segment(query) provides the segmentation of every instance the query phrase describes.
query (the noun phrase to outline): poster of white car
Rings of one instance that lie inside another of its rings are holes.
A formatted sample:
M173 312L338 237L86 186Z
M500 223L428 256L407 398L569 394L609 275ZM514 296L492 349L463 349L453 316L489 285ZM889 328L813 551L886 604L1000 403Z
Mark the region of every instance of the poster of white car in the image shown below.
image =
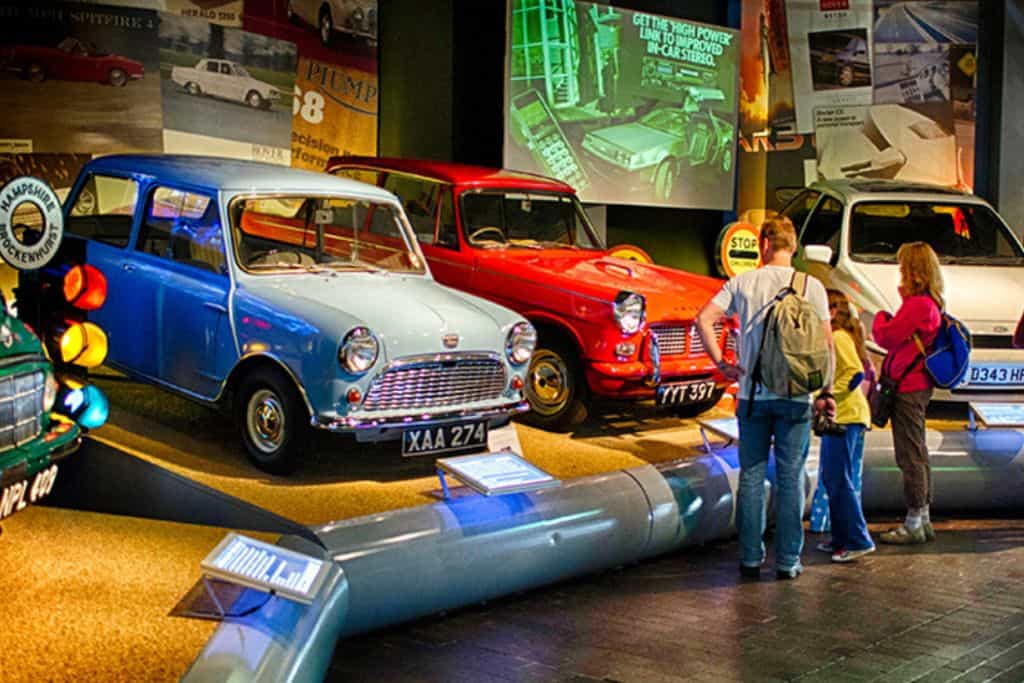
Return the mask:
M191 95L206 95L247 104L255 109L269 109L275 100L280 99L281 94L279 90L270 84L252 77L243 65L231 61L218 59L202 59L193 67L173 66L171 73L171 80L182 87Z

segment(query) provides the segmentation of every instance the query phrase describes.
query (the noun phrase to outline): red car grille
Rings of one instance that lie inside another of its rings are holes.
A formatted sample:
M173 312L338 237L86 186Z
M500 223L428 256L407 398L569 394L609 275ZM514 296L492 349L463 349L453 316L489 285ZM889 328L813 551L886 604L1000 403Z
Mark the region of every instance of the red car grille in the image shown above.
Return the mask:
M376 378L372 384L362 405L363 411L415 410L457 406L491 400L500 399L506 387L507 377L504 365L497 358L463 357L407 362L400 362Z
M653 326L652 330L658 341L660 354L664 357L675 356L697 357L704 354L705 350L703 342L698 333L695 324L688 325L675 325ZM714 328L720 343L724 342L727 349L735 350L735 343L734 336L725 333L724 326L720 323L715 323Z

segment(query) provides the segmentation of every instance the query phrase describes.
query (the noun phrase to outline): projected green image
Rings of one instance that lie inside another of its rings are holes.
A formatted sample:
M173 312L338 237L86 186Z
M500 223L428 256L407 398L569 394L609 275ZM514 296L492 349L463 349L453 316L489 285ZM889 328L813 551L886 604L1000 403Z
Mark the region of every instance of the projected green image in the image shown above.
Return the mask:
M509 114L506 120L505 166L553 176L574 185L586 202L638 204L725 209L732 207L737 116L737 87L738 33L733 30L590 3L567 0L513 0L507 85Z

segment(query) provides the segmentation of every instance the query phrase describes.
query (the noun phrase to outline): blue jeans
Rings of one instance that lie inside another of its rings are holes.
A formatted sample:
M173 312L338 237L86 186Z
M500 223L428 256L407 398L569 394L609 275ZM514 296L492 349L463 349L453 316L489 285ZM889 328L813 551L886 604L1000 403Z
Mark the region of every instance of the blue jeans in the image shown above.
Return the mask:
M855 485L860 479L858 471L863 459L864 438L865 426L857 424L847 424L845 436L823 436L821 446L820 475L828 494L832 533L832 544L835 549L862 550L874 545L869 533Z
M819 456L819 473L817 485L812 500L810 514L809 529L813 532L831 532L831 527L829 495L826 488L823 475L821 474L822 464ZM862 500L863 439L859 448L850 451L852 482L858 501Z
M737 515L742 565L759 566L766 555L763 540L766 522L765 486L770 448L774 440L775 467L776 549L776 569L784 570L800 567L800 555L803 547L804 469L810 440L811 404L782 400L754 401L752 410L748 416L749 401L740 399L737 408L740 435L739 450L740 468Z

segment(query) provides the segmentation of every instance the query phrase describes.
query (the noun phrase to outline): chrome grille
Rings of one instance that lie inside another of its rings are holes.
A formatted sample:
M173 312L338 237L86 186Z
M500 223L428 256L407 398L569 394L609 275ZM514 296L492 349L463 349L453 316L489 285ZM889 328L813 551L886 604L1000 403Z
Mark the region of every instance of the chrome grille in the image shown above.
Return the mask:
M679 356L686 355L691 357L705 354L704 344L697 331L696 325L692 324L687 327L681 326L657 326L652 328L657 338L660 352L662 356ZM723 328L721 323L714 323L715 336L721 340ZM687 347L687 339L689 339L689 347Z
M41 431L41 416L43 412L43 398L45 383L45 373L41 370L0 378L0 450L7 450L29 441L38 436Z
M507 379L505 367L497 357L467 356L454 355L421 360L399 360L375 379L362 404L363 411L417 410L452 406L499 399L506 388Z

